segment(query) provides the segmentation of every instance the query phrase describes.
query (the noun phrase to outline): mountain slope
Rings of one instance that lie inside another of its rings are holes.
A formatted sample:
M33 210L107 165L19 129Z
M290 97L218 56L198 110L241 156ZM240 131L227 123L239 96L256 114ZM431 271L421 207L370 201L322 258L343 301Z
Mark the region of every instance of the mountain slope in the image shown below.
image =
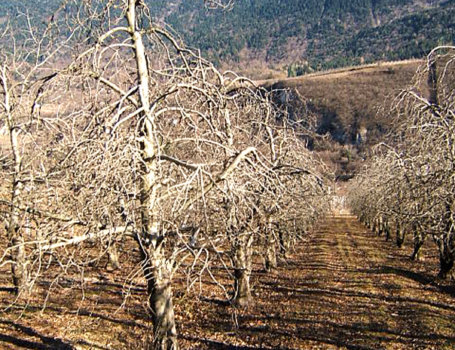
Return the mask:
M287 66L289 75L299 75L313 71L384 60L393 60L423 57L430 49L439 44L455 43L455 2L451 0L236 0L231 11L209 10L203 6L203 0L145 0L156 20L167 22L189 45L201 49L203 54L220 65L236 69L258 67L262 73L268 68L282 70ZM28 11L34 16L47 17L58 5L60 0L5 0L0 3L0 23L10 16L14 17L20 12Z
M300 116L307 114L314 123L315 134L307 137L309 147L320 155L326 164L331 164L338 179L348 179L354 176L363 165L364 159L368 158L372 147L385 140L387 135L394 130L396 126L393 115L389 113L390 108L397 102L396 97L399 92L412 84L416 71L425 63L424 59L372 64L315 73L292 78L255 81L258 85L281 92L288 91L285 99L278 95L277 102L285 101L287 110Z
M232 10L228 12L202 10L199 1L170 1L155 7L155 14L163 13L173 5L172 10L164 19L178 32L182 33L185 40L195 47L201 48L204 53L216 61L229 61L231 65L241 64L243 59L249 61L253 59L271 65L297 64L304 67L303 71L318 70L381 60L404 59L423 56L433 47L439 44L454 42L455 24L455 6L452 1L430 0L321 0L237 0Z

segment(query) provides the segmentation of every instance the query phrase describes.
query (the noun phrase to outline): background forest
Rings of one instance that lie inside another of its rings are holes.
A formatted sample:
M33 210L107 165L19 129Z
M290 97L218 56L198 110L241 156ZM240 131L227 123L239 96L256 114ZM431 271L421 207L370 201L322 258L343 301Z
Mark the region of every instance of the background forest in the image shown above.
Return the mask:
M204 55L219 65L226 64L231 68L236 66L240 68L251 66L251 62L281 71L287 65L289 76L313 71L384 60L399 60L411 58L421 58L437 45L453 43L455 39L455 5L450 0L328 0L324 1L280 0L238 0L230 11L211 11L202 5L203 1L159 0L147 2L154 18L167 24L190 45L201 50ZM14 16L21 11L44 17L50 15L57 6L57 2L52 0L34 1L11 0L0 3L0 23L7 15Z

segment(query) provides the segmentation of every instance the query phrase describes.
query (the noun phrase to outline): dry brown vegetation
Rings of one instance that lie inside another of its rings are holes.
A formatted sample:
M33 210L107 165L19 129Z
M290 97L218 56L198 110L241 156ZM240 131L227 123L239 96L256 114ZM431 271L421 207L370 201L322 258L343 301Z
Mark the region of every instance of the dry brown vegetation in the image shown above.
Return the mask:
M378 110L391 102L399 91L412 84L416 71L423 62L422 60L384 63L342 69L279 80L257 81L260 86L272 86L276 88L289 88L296 89L307 101L313 108L319 118L332 118L328 120L320 120L321 124L327 123L333 125L334 129L326 130L328 132L338 133L345 143L353 142L349 137L357 132L359 128L363 126L368 130L367 139L369 144L373 144L384 137L384 131L390 129L391 120L383 113L378 113Z
M338 99L327 99L327 104L339 107L345 120L312 100L305 105L296 87L294 97L282 90L270 92L231 72L223 72L175 39L166 29L156 26L145 3L139 1L69 0L58 10L66 13L51 19L43 33L31 26L19 34L9 26L1 33L3 41L15 41L18 35L24 38L13 50L0 53L0 122L8 137L1 139L0 234L4 239L0 242L0 340L6 348L71 349L75 348L172 350L185 349L273 348L290 349L317 346L355 347L392 346L452 346L452 287L409 274L410 262L391 268L380 244L372 245L363 226L352 217L324 217L330 206L330 170L308 149L308 138L314 136L308 113L325 108L323 126L330 130L338 120L353 124L350 101L341 109ZM339 98L362 93L361 104L380 93L365 94L360 87L372 83L374 75L394 75L388 71L346 72L306 77L315 94L334 93L324 79L341 89L337 79L352 87ZM436 317L427 317L428 310L417 312L420 322L415 326L408 313L416 305L446 310ZM338 156L346 171L353 172L351 147L342 148ZM394 282L400 276L434 287L429 292L409 281ZM69 26L74 37L62 38L60 26ZM230 1L207 1L209 6L229 7ZM53 65L61 54L65 66ZM272 100L281 97L284 109ZM77 15L70 11L64 6L75 6ZM322 158L334 157L331 149ZM379 314L368 309L372 306L380 310ZM422 292L429 302L416 295ZM333 306L341 303L338 313Z
M455 259L455 200L454 167L455 163L454 134L455 102L454 98L455 76L455 47L451 46L436 47L429 55L426 63L420 70L414 85L402 91L396 99L396 104L391 107L389 114L394 116L396 131L376 149L372 157L353 184L350 193L351 205L357 215L370 227L380 234L385 234L388 240L394 237L398 246L402 245L408 235L412 235L414 244L413 260L418 260L421 248L431 236L436 245L440 260L440 270L437 276L443 279L451 277Z
M293 100L306 107L299 109L315 118L314 132L310 138L310 145L331 168L336 175L338 179L349 179L357 174L364 160L368 157L371 147L380 142L395 128L395 123L389 111L400 91L414 83L416 72L422 64L423 60L408 60L410 61L386 62L326 71L293 78L263 80L255 82L261 86L278 89L290 89ZM297 106L297 114L302 114ZM421 89L425 89L425 81Z

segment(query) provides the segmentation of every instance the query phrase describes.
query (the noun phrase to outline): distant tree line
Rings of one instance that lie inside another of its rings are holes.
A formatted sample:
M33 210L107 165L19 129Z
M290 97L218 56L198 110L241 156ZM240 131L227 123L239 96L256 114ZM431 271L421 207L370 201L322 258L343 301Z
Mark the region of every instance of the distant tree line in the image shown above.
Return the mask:
M406 6L417 9L414 0L386 0L374 1L370 0L304 1L296 0L284 1L258 0L238 1L229 12L211 12L201 6L201 1L160 1L149 2L151 16L158 21L166 21L175 32L183 37L188 44L201 50L204 56L219 64L223 61L238 61L240 53L245 48L253 52L263 59L270 62L286 60L287 42L289 38L296 38L307 44L307 48L295 47L303 52L301 59L308 61L312 70L321 70L353 65L380 60L393 60L422 57L437 45L454 43L455 21L455 6L449 1L436 1L436 7L423 10L406 10ZM44 18L54 11L57 3L51 0L35 2L28 0L4 2L0 5L0 17L9 14L26 13L40 15Z
M190 44L200 48L205 55L216 60L237 59L241 50L245 48L261 53L266 60L278 61L284 58L288 38L298 38L308 43L308 48L302 51L303 59L307 60L312 70L318 70L334 68L379 60L394 60L425 56L435 45L454 42L455 7L449 3L442 3L437 7L406 14L402 9L406 5L412 6L413 0L397 1L392 0L376 1L328 1L324 2L312 1L253 1L238 2L228 14L208 13L196 9L194 3L184 2L165 19L175 30L183 35ZM394 11L400 13L402 17L394 21ZM371 25L375 18L382 23L377 26Z

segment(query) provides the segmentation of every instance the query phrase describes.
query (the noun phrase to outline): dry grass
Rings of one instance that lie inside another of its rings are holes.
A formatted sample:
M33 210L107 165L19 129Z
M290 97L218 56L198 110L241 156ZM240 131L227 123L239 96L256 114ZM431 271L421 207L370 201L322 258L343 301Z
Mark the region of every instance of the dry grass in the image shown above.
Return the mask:
M281 79L259 80L255 83L261 86L268 88L296 90L308 106L311 113L316 116L317 132L328 137L314 139L313 147L315 151L321 152L328 165L333 169L338 179L348 179L357 173L371 147L384 140L390 132L394 131L394 117L389 113L391 106L397 102L395 99L399 92L415 83L416 72L424 61L418 60L371 64L316 73L293 78ZM357 143L359 133L362 135L362 143Z
M340 69L326 72L321 72L300 77L277 80L258 81L259 86L272 86L276 88L295 88L314 108L317 114L333 114L341 132L350 133L355 125L365 127L368 131L368 136L371 144L383 138L384 132L392 126L389 117L384 113L378 113L379 108L392 104L394 97L399 91L412 84L416 72L422 61L415 60L411 61L392 62Z

